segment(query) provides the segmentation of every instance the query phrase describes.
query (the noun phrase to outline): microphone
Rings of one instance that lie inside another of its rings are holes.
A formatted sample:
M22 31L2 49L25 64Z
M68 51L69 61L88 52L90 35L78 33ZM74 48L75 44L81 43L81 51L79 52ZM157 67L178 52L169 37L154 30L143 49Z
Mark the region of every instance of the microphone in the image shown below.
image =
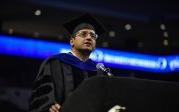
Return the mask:
M97 69L104 72L109 76L113 76L113 75L110 71L110 69L105 67L103 63L98 63L96 66Z

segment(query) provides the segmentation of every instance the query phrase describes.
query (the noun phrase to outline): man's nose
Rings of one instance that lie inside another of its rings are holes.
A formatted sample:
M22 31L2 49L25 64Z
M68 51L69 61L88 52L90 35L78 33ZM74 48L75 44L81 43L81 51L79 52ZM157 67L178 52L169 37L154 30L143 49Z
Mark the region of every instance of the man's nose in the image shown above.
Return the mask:
M86 37L86 39L92 39L91 35L88 33Z

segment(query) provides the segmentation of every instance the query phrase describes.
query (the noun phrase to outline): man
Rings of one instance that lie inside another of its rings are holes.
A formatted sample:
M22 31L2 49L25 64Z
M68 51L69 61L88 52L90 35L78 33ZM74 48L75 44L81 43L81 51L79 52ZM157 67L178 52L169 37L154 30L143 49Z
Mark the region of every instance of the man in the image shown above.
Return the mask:
M90 59L89 58L91 52L95 49L96 45L97 34L101 34L105 31L104 29L99 22L90 15L89 14L85 14L85 15L79 18L73 20L65 24L64 25L71 35L70 42L71 48L71 52L69 53L64 53L53 56L45 60L41 66L39 73L35 81L32 93L30 100L30 106L29 108L31 112L59 112L61 106L64 102L83 80L97 75L101 75L102 73L96 70L96 63Z

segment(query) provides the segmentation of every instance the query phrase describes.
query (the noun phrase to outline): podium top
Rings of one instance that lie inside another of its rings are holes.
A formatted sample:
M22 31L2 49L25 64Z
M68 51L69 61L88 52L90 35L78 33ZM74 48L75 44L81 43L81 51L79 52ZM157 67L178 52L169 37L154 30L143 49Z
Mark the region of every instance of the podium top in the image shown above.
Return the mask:
M170 112L178 110L179 111L178 107L177 109L179 98L179 83L176 83L164 81L158 81L142 79L128 78L107 77L101 76L97 76L84 81L63 104L61 112L106 112L111 108L116 105L118 105L126 108L124 112Z

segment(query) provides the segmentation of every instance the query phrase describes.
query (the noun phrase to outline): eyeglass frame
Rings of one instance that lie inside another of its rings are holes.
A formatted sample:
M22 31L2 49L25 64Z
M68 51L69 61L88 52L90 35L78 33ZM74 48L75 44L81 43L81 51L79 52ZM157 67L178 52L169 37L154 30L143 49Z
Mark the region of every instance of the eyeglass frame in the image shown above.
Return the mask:
M77 35L83 38L87 37L87 35L90 35L90 36L93 40L97 40L98 39L98 35L95 33L87 31L79 31L74 34L76 37ZM87 33L83 36L82 33L85 32ZM91 35L91 34L95 35L94 36L94 37Z

